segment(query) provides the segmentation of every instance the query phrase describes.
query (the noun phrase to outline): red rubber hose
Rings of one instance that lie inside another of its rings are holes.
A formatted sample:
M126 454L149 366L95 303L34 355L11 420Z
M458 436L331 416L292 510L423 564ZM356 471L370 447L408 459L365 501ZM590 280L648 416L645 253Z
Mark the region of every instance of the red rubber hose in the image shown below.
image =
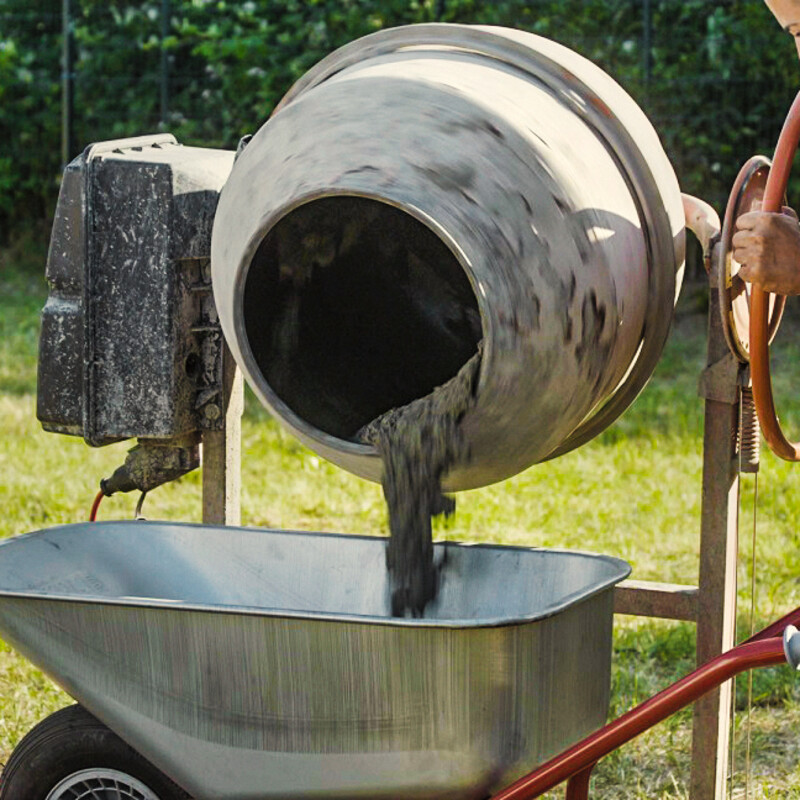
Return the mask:
M92 505L89 518L89 522L95 522L100 504L104 496L102 490L97 492L97 494Z

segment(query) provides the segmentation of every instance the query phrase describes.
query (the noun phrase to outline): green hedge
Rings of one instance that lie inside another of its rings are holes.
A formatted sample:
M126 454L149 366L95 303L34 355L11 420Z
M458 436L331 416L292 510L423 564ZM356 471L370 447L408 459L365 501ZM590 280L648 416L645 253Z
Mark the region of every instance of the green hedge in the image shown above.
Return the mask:
M167 37L161 40L161 0L133 3L73 0L76 50L75 136L78 149L92 141L151 132L160 128L160 66L162 47L167 51L169 67L169 112L165 126L183 142L233 148L240 136L256 129L291 83L328 52L357 37L388 26L436 20L506 25L527 29L567 44L607 69L641 103L659 130L685 189L720 205L740 163L754 151L770 152L800 76L794 46L761 3L693 0L599 0L248 0L172 0ZM46 217L52 212L61 168L60 48L62 16L53 0L3 0L0 13L0 240L15 226ZM644 22L648 14L652 22L649 36Z

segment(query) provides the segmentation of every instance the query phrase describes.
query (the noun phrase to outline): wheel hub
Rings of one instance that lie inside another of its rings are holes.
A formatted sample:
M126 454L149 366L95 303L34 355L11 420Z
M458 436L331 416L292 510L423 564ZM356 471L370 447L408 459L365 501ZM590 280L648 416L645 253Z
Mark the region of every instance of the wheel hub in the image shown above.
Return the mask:
M142 783L126 773L112 769L95 769L79 770L59 782L49 793L45 800L159 800L158 796Z

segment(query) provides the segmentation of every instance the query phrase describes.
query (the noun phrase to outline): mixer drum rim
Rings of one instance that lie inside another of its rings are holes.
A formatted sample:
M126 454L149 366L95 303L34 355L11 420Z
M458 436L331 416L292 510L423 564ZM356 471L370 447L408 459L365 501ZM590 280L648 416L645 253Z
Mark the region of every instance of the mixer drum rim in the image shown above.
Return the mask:
M598 87L589 87L590 76L568 72L554 55L564 55L586 68L604 81L604 89L617 88L631 105L629 111L640 114L655 139L661 153L671 173L671 169L652 128L641 110L613 79L590 61L556 42L537 35L498 26L474 26L444 23L431 23L387 29L365 36L338 49L313 67L294 84L275 109L273 115L313 88L345 69L366 59L388 54L408 47L445 46L476 53L515 67L545 83L568 103L575 114L601 135L610 151L624 167L622 174L627 178L642 219L650 222L661 217L661 225L646 224L642 229L659 232L662 226L671 227L664 208L658 183L634 138L602 96ZM628 372L609 398L589 415L558 448L548 455L546 460L565 454L589 441L609 426L628 408L645 386L661 355L671 323L674 306L678 296L683 265L683 244L646 236L650 274L647 320L641 347ZM677 261L676 272L654 268L654 264ZM553 55L531 48L524 39L546 45ZM679 201L676 210L679 221L684 217ZM679 189L673 172L672 177L679 200Z

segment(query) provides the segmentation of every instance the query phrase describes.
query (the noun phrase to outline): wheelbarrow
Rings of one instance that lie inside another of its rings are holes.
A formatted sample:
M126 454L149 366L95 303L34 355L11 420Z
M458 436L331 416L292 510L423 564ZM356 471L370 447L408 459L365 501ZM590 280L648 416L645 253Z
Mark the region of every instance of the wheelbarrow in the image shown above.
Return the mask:
M63 800L80 797L215 800L219 798L487 798L514 779L518 782L496 795L497 800L529 799L570 778L570 798L585 797L590 769L601 756L737 672L789 658L796 667L800 648L790 626L785 647L778 634L800 618L800 610L555 758L550 757L602 725L608 708L613 586L630 572L617 558L572 552L486 545L436 544L443 579L439 597L422 619L392 618L384 558L385 539L138 521L70 525L36 532L0 543L0 633L81 703L49 716L18 745L0 781L2 800Z
M86 796L168 799L185 796L172 782L197 800L276 798L446 798L483 799L605 722L610 684L613 585L629 574L628 564L611 557L563 551L484 545L435 544L441 577L440 593L423 618L392 618L383 538L132 521L76 524L39 531L0 543L0 634L78 700L83 710L59 712L23 740L7 765L0 790L2 799L57 800ZM128 786L121 794L100 792L108 784Z
M438 598L421 619L392 618L384 559L385 539L377 538L135 521L69 525L24 535L0 544L0 633L80 702L47 718L20 742L0 779L2 800L66 800L79 797L135 798L139 800L281 798L447 798L513 800L535 797L567 779L572 800L585 797L591 768L600 757L742 669L800 659L800 641L790 623L800 621L800 609L600 731L608 707L613 586L630 572L626 563L612 557L572 552L486 545L436 544L443 582Z

